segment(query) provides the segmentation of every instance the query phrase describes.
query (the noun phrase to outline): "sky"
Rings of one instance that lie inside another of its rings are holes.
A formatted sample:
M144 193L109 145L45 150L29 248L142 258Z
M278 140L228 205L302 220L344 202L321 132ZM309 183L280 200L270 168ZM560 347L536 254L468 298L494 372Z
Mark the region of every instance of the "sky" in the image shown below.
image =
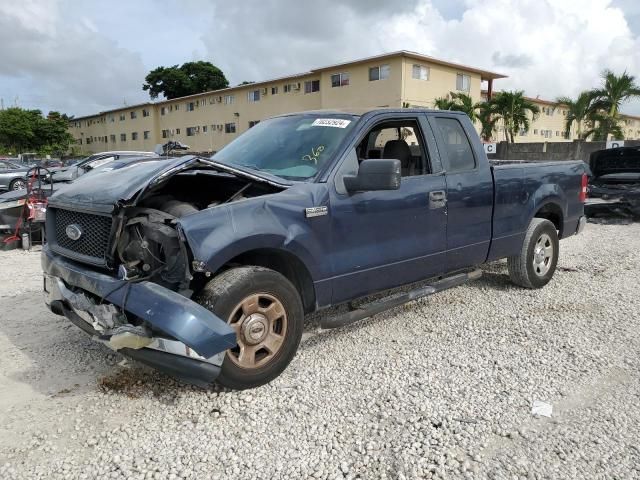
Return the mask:
M626 70L640 81L640 0L192 0L0 0L0 97L2 105L61 112L79 116L150 100L142 88L145 75L154 68L196 60L208 60L223 70L232 85L245 81L258 81L306 71L313 68L397 50L408 50L505 74L510 78L495 81L494 89L523 89L528 96L549 99L576 94L599 85L601 70L608 68L619 74ZM640 114L640 100L623 106L624 113Z

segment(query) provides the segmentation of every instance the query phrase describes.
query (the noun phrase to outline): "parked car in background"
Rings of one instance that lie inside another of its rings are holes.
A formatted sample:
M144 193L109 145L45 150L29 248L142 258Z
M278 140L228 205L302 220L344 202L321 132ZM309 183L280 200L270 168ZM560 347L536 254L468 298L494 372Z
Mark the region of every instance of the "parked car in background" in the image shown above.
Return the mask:
M26 176L29 168L7 160L0 160L0 190L21 190L26 188L27 182Z
M46 179L54 182L70 182L92 170L115 160L127 158L150 157L156 157L157 153L144 151L111 151L109 152L102 152L94 154L72 165L55 168L48 168L51 176Z
M586 164L573 161L491 165L470 119L460 112L413 109L379 109L362 112L306 112L267 119L244 133L211 158L192 156L169 159L164 157L78 179L51 196L47 213L47 242L42 251L45 298L50 309L117 351L189 382L204 385L216 380L230 388L252 388L276 378L294 357L302 335L304 314L348 302L351 309L321 321L324 328L334 328L480 277L480 264L506 258L511 281L525 288L542 288L552 279L558 261L559 240L580 233L586 222L583 209L587 185ZM384 292L385 297L367 302L363 297Z

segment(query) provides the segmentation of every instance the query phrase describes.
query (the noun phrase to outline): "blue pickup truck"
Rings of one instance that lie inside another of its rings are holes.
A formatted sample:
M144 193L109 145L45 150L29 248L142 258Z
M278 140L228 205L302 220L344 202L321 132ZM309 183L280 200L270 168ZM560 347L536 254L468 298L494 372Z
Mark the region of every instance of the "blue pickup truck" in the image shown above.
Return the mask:
M558 260L560 239L579 233L586 223L583 213L587 180L583 162L490 164L469 117L455 112L412 109L378 109L360 112L320 111L279 116L259 123L212 157L187 156L174 159L146 159L98 176L82 178L50 197L46 228L48 241L42 253L46 303L53 312L64 316L108 347L188 382L206 386L214 381L231 388L252 388L276 378L293 359L301 338L305 314L341 304L346 306L321 320L324 328L339 327L401 304L477 278L479 265L507 257L511 281L525 288L541 288L551 280Z

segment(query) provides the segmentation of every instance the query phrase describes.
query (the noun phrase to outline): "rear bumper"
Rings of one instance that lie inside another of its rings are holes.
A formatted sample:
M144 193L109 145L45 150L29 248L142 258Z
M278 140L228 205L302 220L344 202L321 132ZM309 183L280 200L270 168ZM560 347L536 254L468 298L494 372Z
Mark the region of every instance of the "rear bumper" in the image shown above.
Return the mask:
M218 376L225 351L236 344L235 332L222 320L196 303L172 291L151 282L130 283L87 268L57 255L45 246L42 253L42 263L44 275L45 302L54 313L61 314L94 338L128 356L185 381L201 385L210 383ZM122 317L123 310L153 327L154 337L143 337L148 344L142 348L116 348L110 341L109 329L104 330L104 324ZM93 295L102 298L103 302L92 301Z

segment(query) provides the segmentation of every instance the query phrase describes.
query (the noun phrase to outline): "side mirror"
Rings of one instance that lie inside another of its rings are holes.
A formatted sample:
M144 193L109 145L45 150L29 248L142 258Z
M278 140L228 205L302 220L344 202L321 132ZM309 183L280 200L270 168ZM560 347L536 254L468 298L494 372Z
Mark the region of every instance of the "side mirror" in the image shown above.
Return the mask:
M387 190L396 190L400 187L401 179L401 164L399 160L395 159L368 159L360 163L357 175L350 175L343 178L345 187L348 192Z

